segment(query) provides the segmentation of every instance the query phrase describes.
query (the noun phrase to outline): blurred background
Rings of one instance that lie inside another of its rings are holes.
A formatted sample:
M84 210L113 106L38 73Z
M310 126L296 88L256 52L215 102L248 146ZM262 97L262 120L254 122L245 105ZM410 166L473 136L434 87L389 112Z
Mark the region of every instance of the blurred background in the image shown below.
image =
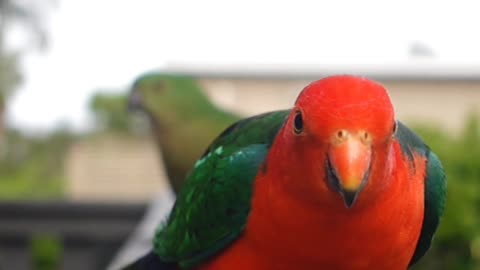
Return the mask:
M480 128L479 124L480 88L480 37L475 34L480 22L480 4L474 1L372 1L207 1L21 0L0 0L0 269L112 269L142 253L154 227L168 212L183 175L217 132L239 117L290 107L301 89L310 82L328 75L348 73L370 77L383 83L389 91L399 119L414 127L442 160L448 177L448 195L446 212L431 250L415 269L480 269ZM198 108L217 114L212 121L192 108ZM143 248L135 248L135 241L140 241Z

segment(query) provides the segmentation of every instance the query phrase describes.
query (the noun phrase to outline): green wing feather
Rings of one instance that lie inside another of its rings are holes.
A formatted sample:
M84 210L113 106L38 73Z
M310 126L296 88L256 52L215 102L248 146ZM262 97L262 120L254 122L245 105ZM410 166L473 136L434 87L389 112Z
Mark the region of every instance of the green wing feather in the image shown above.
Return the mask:
M413 159L413 152L423 155L427 159L425 179L424 217L421 232L416 249L409 265L415 264L426 253L430 246L435 232L439 224L439 222L444 210L446 197L446 177L441 163L437 156L432 152L418 136L404 125L397 121L397 129L396 136L401 146L403 152L411 162Z
M243 230L250 210L250 205L253 183L258 170L263 161L274 138L285 121L289 111L277 111L242 120L226 129L208 148L187 178L184 188L180 191L173 209L165 225L157 231L154 241L154 252L163 260L169 262L178 262L182 268L189 268L194 266L220 251L238 237Z

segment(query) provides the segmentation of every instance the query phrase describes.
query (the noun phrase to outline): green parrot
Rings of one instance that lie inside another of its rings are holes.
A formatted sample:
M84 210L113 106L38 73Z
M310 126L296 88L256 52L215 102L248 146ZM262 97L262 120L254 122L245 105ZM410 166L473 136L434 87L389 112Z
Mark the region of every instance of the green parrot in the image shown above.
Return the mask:
M191 168L204 149L216 136L220 132L229 125L240 118L215 106L202 91L199 85L192 79L185 76L157 73L152 72L141 75L133 82L128 101L130 109L143 111L149 118L156 142L162 154L168 178L175 193L179 191L183 184L185 178Z

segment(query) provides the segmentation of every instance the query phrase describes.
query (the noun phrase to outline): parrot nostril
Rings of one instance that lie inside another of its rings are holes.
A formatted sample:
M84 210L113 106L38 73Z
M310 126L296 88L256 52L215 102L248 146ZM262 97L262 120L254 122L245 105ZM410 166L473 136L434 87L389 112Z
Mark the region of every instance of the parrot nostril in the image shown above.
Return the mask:
M342 141L346 139L348 135L348 132L345 130L341 129L337 131L336 135L337 139Z
M366 144L370 144L372 141L372 137L368 132L364 131L360 134L360 137L363 143Z
M343 129L339 129L333 133L332 139L332 143L335 145L341 144L347 140L349 136L349 132L347 130Z

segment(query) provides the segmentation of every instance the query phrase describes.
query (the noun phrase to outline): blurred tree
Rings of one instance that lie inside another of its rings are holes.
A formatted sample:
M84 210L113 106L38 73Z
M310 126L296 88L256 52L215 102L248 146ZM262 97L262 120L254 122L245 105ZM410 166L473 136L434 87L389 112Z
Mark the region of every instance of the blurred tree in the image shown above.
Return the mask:
M16 24L21 24L26 30L30 32L33 40L32 45L36 48L42 49L46 47L47 43L46 31L44 30L42 21L44 14L44 9L43 7L52 5L55 1L53 0L0 0L0 40L2 45L4 45L6 34L9 27Z
M96 122L98 128L103 130L119 132L128 132L130 127L130 118L128 114L127 107L127 98L125 94L113 93L107 93L99 91L98 93L93 96L90 100L90 109L94 114Z
M4 132L4 113L6 109L6 99L13 91L18 85L21 81L21 76L19 72L17 63L18 55L16 54L5 52L1 47L1 42L0 44L0 148L1 148Z
M9 30L13 25L17 25L21 26L29 32L34 42L27 42L36 48L42 49L46 47L46 33L43 28L41 21L44 14L42 7L53 2L52 0L45 0L41 1L35 0L0 0L0 146L1 146L4 130L4 113L6 109L6 100L20 83L22 78L18 67L18 59L22 52L7 49L7 34Z

